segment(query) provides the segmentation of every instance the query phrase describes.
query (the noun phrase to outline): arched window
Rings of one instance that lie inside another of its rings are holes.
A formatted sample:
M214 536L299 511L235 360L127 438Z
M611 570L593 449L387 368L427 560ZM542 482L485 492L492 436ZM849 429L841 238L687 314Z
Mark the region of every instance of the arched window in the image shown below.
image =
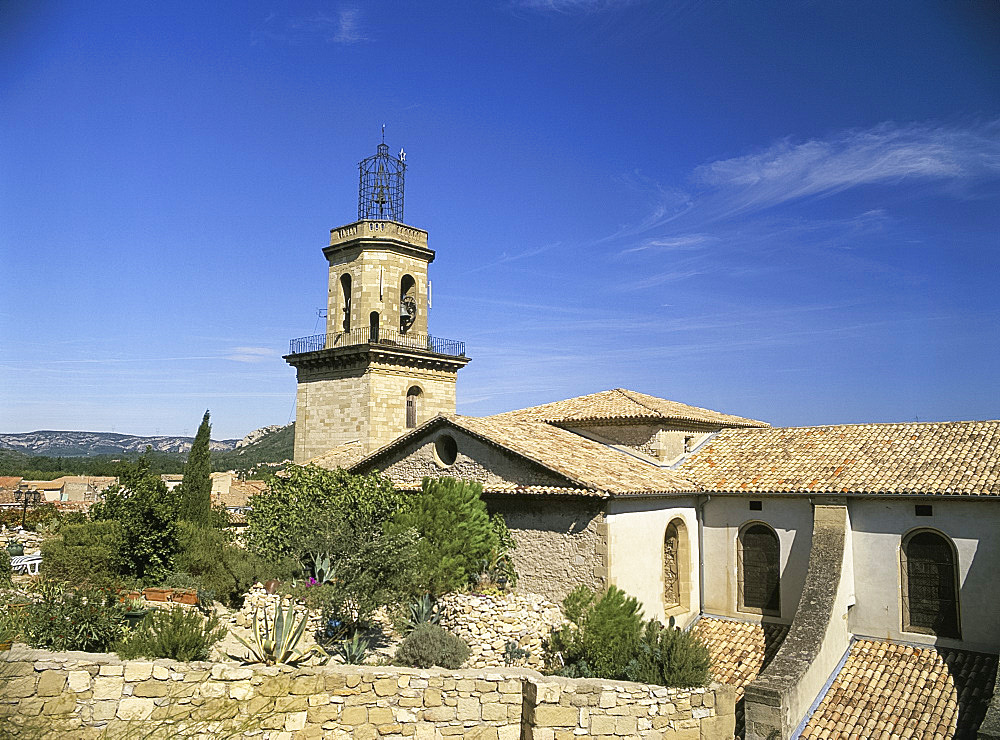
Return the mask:
M351 275L345 272L340 279L342 298L341 304L343 313L342 328L345 332L350 331L351 325Z
M412 326L415 321L417 313L416 292L416 283L414 278L407 274L402 277L400 287L400 332L404 333Z
M418 412L418 400L422 393L421 388L414 386L408 389L406 397L406 428L414 428L417 426Z
M379 343L379 331L380 319L379 314L376 310L370 313L369 340L370 343Z
M743 527L738 538L738 609L745 611L780 616L780 549L778 537L772 528L762 523L756 522Z
M904 631L927 633L942 637L960 638L958 586L955 551L950 540L938 532L927 530L918 530L904 538L901 549L901 560L903 580L903 627Z
M688 560L689 556L686 527L682 518L675 518L667 525L664 536L663 553L664 610L668 611L680 607L686 607L689 590Z

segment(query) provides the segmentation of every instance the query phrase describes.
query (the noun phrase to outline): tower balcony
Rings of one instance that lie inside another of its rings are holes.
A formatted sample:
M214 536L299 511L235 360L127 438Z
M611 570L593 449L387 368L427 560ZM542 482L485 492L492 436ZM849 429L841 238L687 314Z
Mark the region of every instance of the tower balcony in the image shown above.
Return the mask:
M402 348L461 358L465 358L465 342L424 335L407 333L381 328L373 329L365 327L349 331L330 334L320 334L291 340L289 354L294 355L346 347L365 345Z

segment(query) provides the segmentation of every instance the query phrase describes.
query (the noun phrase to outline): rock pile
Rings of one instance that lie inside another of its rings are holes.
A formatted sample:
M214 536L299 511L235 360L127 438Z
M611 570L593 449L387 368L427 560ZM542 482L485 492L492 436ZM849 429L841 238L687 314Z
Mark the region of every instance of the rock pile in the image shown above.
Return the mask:
M470 656L465 666L470 668L499 667L506 665L505 652L508 644L514 642L518 648L529 651L529 656L513 660L513 665L541 668L543 664L542 640L548 637L552 628L562 625L564 621L560 607L536 594L507 593L494 595L464 594L448 594L439 600L442 615L441 625L467 642L470 647Z
M245 596L243 607L230 617L230 623L242 628L252 629L254 611L261 609L265 611L269 621L273 622L277 607L282 598L280 594L269 594L261 583L256 583ZM310 610L304 604L296 603L294 609L296 620L307 614L309 621L306 632L313 635L325 627L321 614ZM284 610L288 607L287 598L284 603Z

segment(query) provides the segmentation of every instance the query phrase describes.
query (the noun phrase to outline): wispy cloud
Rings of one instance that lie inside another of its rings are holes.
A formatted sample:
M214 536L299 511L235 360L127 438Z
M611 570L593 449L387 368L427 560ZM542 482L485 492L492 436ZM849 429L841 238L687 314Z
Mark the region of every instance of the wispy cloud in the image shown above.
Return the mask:
M591 13L624 8L636 4L639 0L515 0L517 6L533 10L563 13Z
M345 44L353 44L367 40L362 27L363 18L360 9L353 7L342 7L333 13L320 12L305 16L284 16L276 12L270 14L262 23L255 34L254 42L260 37L291 44L298 44L318 40L328 43Z
M711 162L695 169L693 181L722 195L729 205L728 213L764 208L801 198L826 196L860 186L898 183L905 180L954 182L997 177L1000 173L1000 120L966 127L924 124L901 125L884 123L872 129L847 131L825 140L814 140L798 143L786 139L758 152L739 157Z
M264 347L234 347L224 358L232 361L248 363L256 363L266 361L272 359L278 355L276 351L270 348Z

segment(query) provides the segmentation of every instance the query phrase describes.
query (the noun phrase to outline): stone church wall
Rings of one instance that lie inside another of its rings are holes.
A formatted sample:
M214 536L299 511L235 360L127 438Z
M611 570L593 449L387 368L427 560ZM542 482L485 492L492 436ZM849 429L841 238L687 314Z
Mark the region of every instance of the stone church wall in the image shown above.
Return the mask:
M550 497L508 494L484 495L490 512L500 512L517 544L513 558L518 577L518 590L542 595L559 604L574 587L581 585L600 591L607 585L607 529L601 500L588 500L582 497Z

